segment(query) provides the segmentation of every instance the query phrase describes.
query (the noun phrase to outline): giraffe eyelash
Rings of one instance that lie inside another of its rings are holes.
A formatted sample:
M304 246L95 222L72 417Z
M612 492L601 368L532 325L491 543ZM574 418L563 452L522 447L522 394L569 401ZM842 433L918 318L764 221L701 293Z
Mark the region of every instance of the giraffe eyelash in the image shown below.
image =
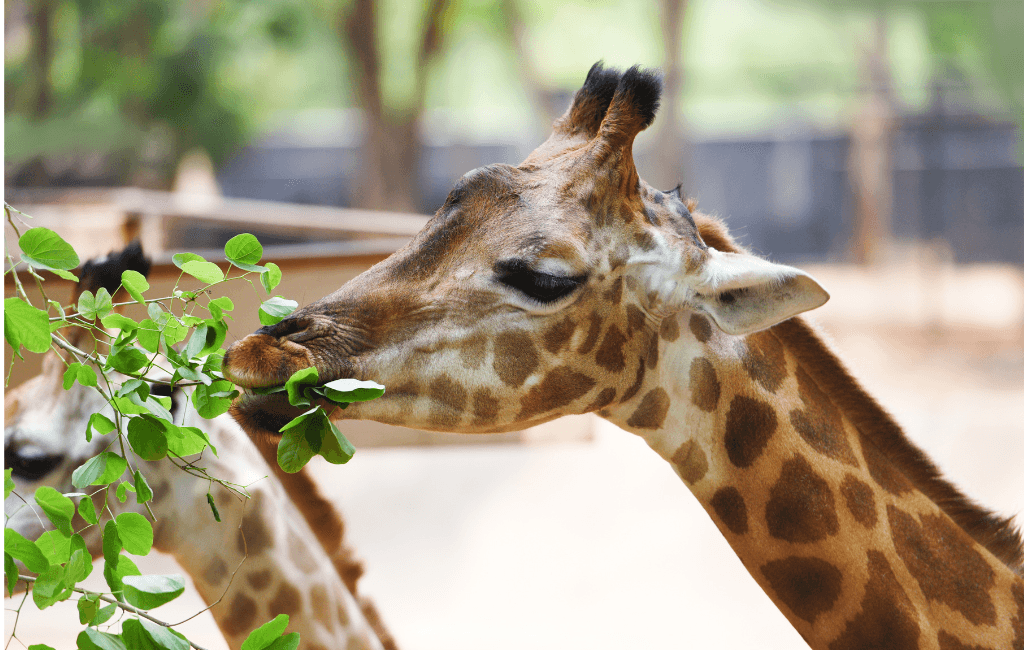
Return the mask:
M567 296L578 288L587 279L587 275L573 276L561 276L538 272L530 268L524 260L514 259L495 263L495 269L498 281L509 287L517 290L531 299L543 304L549 304Z

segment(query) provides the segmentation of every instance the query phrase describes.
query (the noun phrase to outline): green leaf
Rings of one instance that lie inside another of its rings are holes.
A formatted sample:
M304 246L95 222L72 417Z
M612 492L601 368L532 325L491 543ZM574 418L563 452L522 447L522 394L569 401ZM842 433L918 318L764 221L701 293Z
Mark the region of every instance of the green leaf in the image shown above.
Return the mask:
M15 484L12 477L12 468L4 469L5 479L5 499L10 496L11 491L15 488Z
M32 572L41 573L50 567L50 563L36 544L26 539L22 535L12 528L5 528L4 532L5 552L21 562Z
M80 295L77 307L78 312L87 320L94 320L97 316L96 309L95 298L92 292L88 290L84 290Z
M293 632L278 638L265 648L265 650L297 650L300 642L300 634Z
M289 616L284 614L279 614L272 620L253 630L242 644L241 650L264 650L283 634L289 622Z
M151 287L144 276L139 272L132 270L124 270L121 277L122 285L135 301L141 304L145 304L145 300L142 294Z
M61 600L60 595L66 590L65 575L65 568L59 565L51 565L47 570L40 573L33 584L32 589L32 597L37 607L41 610L46 608Z
M44 644L32 644L28 646L28 650L56 650L48 645Z
M350 442L341 432L334 423L325 417L330 431L325 434L319 454L323 457L330 463L335 464L343 464L348 462L353 456L355 452L355 448Z
M132 512L126 512L118 515L115 519L117 526L117 532L126 552L139 556L145 556L150 552L153 541L153 529L151 524L143 515Z
M324 384L321 395L334 402L341 403L347 403L372 400L382 396L386 390L384 386L372 381L363 381L352 379L339 379Z
M167 437L167 446L168 452L180 457L193 455L201 453L208 446L210 446L209 440L205 433L195 427L176 427L177 431L180 435Z
M105 365L107 369L113 369L126 374L131 374L136 372L148 364L148 358L142 351L134 347L127 347L109 356Z
M76 578L73 583L79 582L89 576L93 568L92 561L92 556L84 539L81 534L75 534L71 539L71 560L73 561L77 552L82 552L83 571L84 575L80 578ZM70 561L69 562L69 581L72 570Z
M117 611L118 609L117 605L113 604L108 605L100 608L95 619L91 623L92 626L98 626L103 624L110 620Z
M4 336L15 352L20 355L20 346L24 346L28 350L35 353L43 353L49 350L50 346L49 318L45 312L16 297L4 299Z
M265 265L266 271L260 274L260 280L268 295L278 286L282 278L282 272L277 264L270 262Z
M208 307L213 317L219 320L223 318L225 312L234 310L233 302L226 296L222 296L210 301Z
M19 578L19 571L14 559L9 553L5 552L4 554L5 570L5 577L8 595L13 596L13 590Z
M92 367L78 362L73 362L68 367L63 377L63 386L65 390L69 390L76 380L84 386L89 386L96 387L98 383L96 374Z
M128 431L128 440L136 454L145 460L150 461L158 460L164 457L167 451L167 438L164 425L151 415L141 415L130 419L127 427Z
M318 369L314 366L310 366L294 373L290 376L285 385L288 395L289 403L295 406L310 406L310 401L304 394L303 389L307 386L315 386L319 380Z
M76 268L79 264L79 259L72 246L65 241L55 232L46 228L36 227L28 230L20 238L18 242L22 252L21 258L28 264L37 268L68 270Z
M117 525L114 520L108 520L104 526L102 536L102 551L105 562L111 567L115 567L120 559L120 555L123 545L119 536Z
M50 486L40 486L35 493L35 501L58 530L68 537L73 534L71 520L75 513L75 505L71 500Z
M196 261L205 262L206 260L201 256L197 254L188 252L174 254L172 257L173 264L179 268L183 268L184 263L191 261Z
M134 472L134 481L137 493L136 495L136 499L139 504L143 504L149 501L153 498L153 492L144 476L139 469Z
M121 504L125 503L127 499L127 485L124 481L117 486L116 492L116 497Z
M190 359L195 358L206 345L206 338L208 327L204 324L197 328L193 333L185 349L185 358Z
M212 494L208 492L207 495L207 500L213 515L216 522L221 522L221 517Z
M104 327L111 329L118 329L124 332L132 332L139 328L139 323L124 315L116 312L112 312L100 319Z
M214 284L224 280L224 275L220 268L214 263L203 261L191 260L185 262L181 265L181 269L186 273L206 284Z
M102 318L111 313L113 306L112 298L108 290L104 287L100 287L96 292L95 296L94 307L97 318Z
M317 453L322 445L324 430L317 426L319 422L314 413L323 411L318 406L290 421L281 429L282 437L278 446L278 464L286 473L295 473L302 469Z
M141 575L123 577L125 599L131 604L142 609L151 610L173 600L183 593L185 585L182 577L177 575Z
M80 515L87 523L94 525L98 523L98 519L92 497L86 496L80 500L77 508Z
M78 549L74 549L66 566L66 574L65 579L68 586L73 586L86 578L92 569L91 558L88 554L87 550Z
M132 560L127 556L122 554L117 556L116 564L112 565L109 562L104 565L104 577L112 591L118 592L122 592L124 588L123 583L124 577L141 575L141 572Z
M278 296L269 299L263 302L259 309L258 314L260 322L265 326L270 326L276 324L295 311L298 305L297 301L288 300Z
M80 632L76 640L78 650L128 650L120 635L109 634L90 627Z
M86 436L87 441L91 442L93 430L100 435L105 435L113 431L116 427L113 421L99 413L93 413L90 417L87 425Z
M193 389L192 401L199 415L204 418L211 419L226 412L231 406L232 398L218 396L215 394L230 391L234 386L227 380L216 380L210 386L198 385Z
M263 248L254 234L244 233L231 238L225 245L225 257L234 265L244 270L261 272L265 268L258 265L263 253Z
M55 530L51 530L43 532L35 542L36 545L47 559L50 565L59 564L63 564L67 562L71 553L71 538L64 536L62 532Z
M137 331L137 339L139 343L147 352L154 353L158 352L161 330L160 326L153 319L147 318L140 322Z
M79 282L79 278L72 273L64 270L50 268L49 271L54 274L63 279L68 280L74 282Z
M128 647L134 650L187 650L190 646L188 641L180 634L166 627L153 623L146 619L140 618L138 619L126 619L122 625L122 635Z
M90 485L107 485L118 479L127 467L127 463L124 458L113 453L105 451L90 459L73 472L72 483L75 487L80 489Z
M95 618L99 610L99 602L98 594L89 593L82 596L78 601L77 606L79 614L80 623L84 625L89 625Z

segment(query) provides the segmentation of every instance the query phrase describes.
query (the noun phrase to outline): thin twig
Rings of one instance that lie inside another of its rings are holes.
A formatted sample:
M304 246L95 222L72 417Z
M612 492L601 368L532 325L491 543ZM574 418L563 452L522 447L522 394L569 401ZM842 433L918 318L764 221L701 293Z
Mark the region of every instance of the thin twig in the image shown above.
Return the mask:
M92 592L74 586L71 590L86 595L95 595L99 599L103 601L117 606L125 611L147 619L154 623L169 629L179 624L170 624L153 617L144 611L133 606L122 602L97 592ZM23 575L19 575L19 579L32 583L36 581L35 577ZM205 648L196 644L190 640L186 639L192 648L196 650L206 650Z

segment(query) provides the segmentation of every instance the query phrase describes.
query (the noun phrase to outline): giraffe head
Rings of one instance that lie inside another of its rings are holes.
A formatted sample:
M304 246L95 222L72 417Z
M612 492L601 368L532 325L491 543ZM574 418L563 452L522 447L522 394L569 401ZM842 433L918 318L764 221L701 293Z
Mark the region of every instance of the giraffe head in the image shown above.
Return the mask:
M84 434L90 415L96 411L112 419L113 412L100 393L76 383L70 390L63 390L63 375L67 365L57 352L52 350L44 355L42 373L5 393L4 446L5 469L11 469L20 494L32 494L36 488L46 485L64 492L74 491L71 481L73 471L89 458L100 452L110 442L105 436L95 436L88 442ZM121 251L83 264L72 301L76 302L80 292L102 288L113 294L119 289L122 271L131 270L147 275L152 264L136 241ZM42 521L13 493L5 502L5 512L9 518L9 525L23 534L35 538L42 530ZM79 349L90 350L93 342L84 328L66 328L65 338ZM162 393L163 386L153 385L152 394L171 396L172 414L180 418L186 398L180 391ZM87 531L88 543L98 542L98 531L93 527Z
M632 155L633 139L654 120L661 87L659 75L633 67L623 73L598 64L592 68L568 111L555 122L552 135L519 166L492 165L471 171L459 180L432 220L407 246L326 297L300 309L276 325L263 328L233 345L224 360L225 375L243 387L280 386L296 370L315 365L322 381L345 377L377 380L388 387L382 399L353 405L337 415L435 430L489 432L525 428L563 415L605 410L632 401L657 370L661 321L682 310L702 312L723 331L735 334L756 331L826 302L828 294L804 272L747 255L720 251L707 243L679 190L656 191L639 178ZM233 413L248 431L274 433L297 413L280 395L246 395L235 405Z

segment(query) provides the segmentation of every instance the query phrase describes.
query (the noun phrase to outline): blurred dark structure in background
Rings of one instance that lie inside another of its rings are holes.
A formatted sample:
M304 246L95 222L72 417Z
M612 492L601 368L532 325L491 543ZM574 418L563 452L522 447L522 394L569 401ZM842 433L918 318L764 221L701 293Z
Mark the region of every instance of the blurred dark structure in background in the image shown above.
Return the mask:
M1024 170L1016 159L1019 131L1014 123L944 110L905 118L895 134L892 229L896 240L946 239L958 262L1024 262ZM744 244L781 261L844 260L855 227L848 170L849 136L825 136L795 132L784 138L746 138L692 141L692 178L683 179L684 192L699 199L701 209L723 216ZM315 204L347 206L359 160L357 146L308 146L276 137L246 148L223 168L217 177L226 196ZM517 164L529 151L529 145L425 146L420 170L421 212L429 214L441 205L455 180L470 169L495 162ZM645 160L642 150L637 159L643 176Z

